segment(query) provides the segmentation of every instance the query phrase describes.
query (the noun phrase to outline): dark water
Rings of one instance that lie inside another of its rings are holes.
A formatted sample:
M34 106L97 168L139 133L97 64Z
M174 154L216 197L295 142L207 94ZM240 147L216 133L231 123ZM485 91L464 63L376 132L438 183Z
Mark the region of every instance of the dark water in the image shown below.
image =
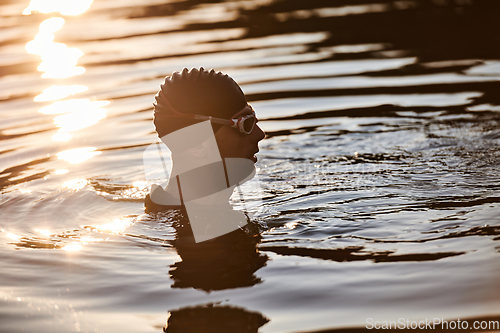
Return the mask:
M364 0L257 0L226 2L208 1L94 1L83 14L72 16L59 5L63 13L21 15L29 2L0 0L0 248L0 332L161 332L168 323L167 332L302 332L364 328L367 318L378 320L437 318L455 319L500 318L500 175L500 90L499 1L463 0L376 1ZM157 140L152 123L152 99L165 75L182 68L201 66L227 72L240 83L269 137L261 143L257 177L247 190L263 202L250 208L254 214L252 228L262 234L198 252L176 243L178 214L144 215L143 200L154 177L143 170L143 152ZM50 18L37 42L30 43L29 51L45 50L45 55L27 53L25 47L39 32L39 24Z

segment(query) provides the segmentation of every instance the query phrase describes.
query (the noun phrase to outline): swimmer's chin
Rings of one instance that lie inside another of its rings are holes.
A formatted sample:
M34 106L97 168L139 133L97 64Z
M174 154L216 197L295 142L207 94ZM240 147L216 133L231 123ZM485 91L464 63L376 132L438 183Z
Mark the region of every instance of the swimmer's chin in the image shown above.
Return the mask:
M252 160L255 164L258 160L258 159L256 155L259 151L258 147L255 152L254 150L254 153L253 154L250 158L250 160Z

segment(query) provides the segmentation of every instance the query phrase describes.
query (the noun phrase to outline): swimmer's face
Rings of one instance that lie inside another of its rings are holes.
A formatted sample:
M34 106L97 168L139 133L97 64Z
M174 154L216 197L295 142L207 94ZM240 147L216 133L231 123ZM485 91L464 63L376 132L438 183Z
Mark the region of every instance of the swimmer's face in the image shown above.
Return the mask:
M222 126L215 134L215 136L219 149L222 158L236 157L239 158L246 158L252 160L254 163L258 161L255 155L259 150L258 146L258 142L265 138L265 132L260 128L258 124L255 124L253 131L249 134L245 134L236 129L226 126ZM245 109L233 116L232 118L238 118L252 113L253 111L249 108L245 108Z

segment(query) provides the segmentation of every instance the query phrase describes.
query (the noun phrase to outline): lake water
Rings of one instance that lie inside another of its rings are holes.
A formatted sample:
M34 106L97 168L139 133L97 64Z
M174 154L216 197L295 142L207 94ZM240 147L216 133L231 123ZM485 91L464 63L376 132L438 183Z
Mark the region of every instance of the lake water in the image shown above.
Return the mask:
M48 1L0 0L0 332L282 332L357 331L364 328L369 317L376 321L431 318L500 320L500 56L497 38L500 28L498 1L460 0L306 0L186 1L142 0ZM158 141L152 122L152 100L165 76L179 69L202 66L226 72L240 84L256 111L268 136L260 145L258 174L247 190L263 201L248 208L253 215L252 224L262 236L243 241L238 251L220 254L191 252L176 245L175 211L156 216L145 214L143 200L154 180L143 168L144 149Z

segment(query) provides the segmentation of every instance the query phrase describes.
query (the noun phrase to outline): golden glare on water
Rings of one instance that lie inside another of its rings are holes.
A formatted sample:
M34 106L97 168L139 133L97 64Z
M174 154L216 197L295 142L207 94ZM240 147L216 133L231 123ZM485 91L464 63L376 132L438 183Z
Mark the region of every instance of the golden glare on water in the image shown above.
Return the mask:
M83 245L87 245L89 243L94 243L103 241L106 239L100 238L96 238L88 236L84 236L79 238L79 241L69 244L61 248L63 249L61 250L73 252L82 250Z
M21 236L11 233L7 233L7 237L8 237L14 240L18 240L22 237Z
M84 54L79 48L70 48L66 44L54 42L55 38L54 34L64 26L65 20L61 17L53 17L43 21L39 27L39 31L33 40L28 42L25 48L28 53L40 55L42 61L37 70L43 73L41 78L54 78L61 79L85 73L85 68L77 65L78 60ZM68 141L73 137L70 132L94 125L100 120L106 117L106 110L100 107L107 105L110 101L90 101L86 99L71 99L73 100L56 102L39 110L42 114L65 114L54 118L54 122L59 129L57 133L52 136L52 141ZM33 12L49 13L58 12L63 15L77 15L86 11L92 5L93 0L32 0L28 7L24 10L23 14L29 15ZM34 98L34 102L43 102L60 100L72 95L87 91L88 87L81 85L52 85ZM80 151L80 156L75 156L68 152L62 152L57 156L72 163L79 163L101 152Z
M53 47L50 50L50 54L46 53L42 54L42 63L37 67L38 71L45 72L42 76L42 78L66 78L72 76L83 74L85 72L85 68L80 66L76 66L78 60L83 54L83 52L77 48L68 48L65 44L59 43L55 43Z
M52 136L52 140L55 141L59 141L59 142L63 141L67 141L71 139L72 137L73 136L69 133L56 133Z
M109 104L109 101L91 101L88 99L72 99L65 101L58 101L39 110L40 113L47 114L65 114L54 118L54 122L59 129L57 133L52 136L53 141L66 141L72 138L71 132L94 125L100 120L106 117L107 110L100 108Z
M112 220L112 222L102 225L98 226L92 226L94 227L100 231L103 232L114 234L118 234L123 232L127 228L133 224L134 224L134 220L131 218L119 218L121 219L116 219Z
M73 179L75 180L66 181L63 185L63 187L74 190L79 190L86 186L88 183L89 182L85 179Z
M56 100L64 98L78 93L85 92L88 88L82 85L71 85L69 86L52 86L44 90L42 94L37 95L33 100L37 102L42 102ZM43 113L47 113L41 111L42 110L48 108L46 107L39 111Z
M31 54L36 54L41 56L42 62L38 67L38 71L45 72L41 78L66 78L71 76L83 74L86 69L77 65L78 59L84 54L79 48L68 48L65 43L54 43L54 33L62 28L65 22L64 18L54 17L43 21L40 25L39 32L34 39L26 44L26 51Z
M63 18L58 17L54 17L46 20L41 23L39 27L39 33L35 36L34 40L28 42L25 48L28 53L40 55L44 54L46 49L51 47L53 43L54 37L53 33L61 29L65 22Z
M127 189L122 192L122 196L129 198L137 199L141 199L144 195L143 191L147 190L147 189L150 184L149 182L145 181L136 181L132 184L133 186L132 187Z
M285 228L286 227L289 229L295 229L296 227L299 223L298 221L293 221L295 222L289 222L285 224Z
M63 15L78 15L83 13L89 8L93 1L94 0L31 0L29 6L23 11L23 15L29 15L33 12L48 13L54 12L58 12Z
M73 112L85 112L85 111L98 109L109 104L109 101L91 101L88 99L73 99L69 100L63 101L58 101L48 106L41 108L38 112L45 114L59 114Z
M71 243L73 244L69 244L63 247L62 246L62 250L66 251L73 252L81 250L82 246L80 243Z
M88 236L82 236L84 237L80 237L80 241L84 243L82 244L85 244L93 242L100 242L105 240L102 238L96 238Z
M145 181L135 181L134 183L133 181L133 186L138 189L142 189L146 188L149 184L149 182Z
M77 148L64 151L60 152L56 154L59 159L64 160L72 164L75 164L83 162L93 157L102 153L101 151L95 151L98 149L95 147L86 147L82 148Z
M53 122L60 128L58 132L62 133L74 131L96 124L100 120L106 117L106 110L102 109L98 109L94 110L88 110L85 112L74 112L56 117Z
M50 231L42 229L36 229L34 230L44 236L49 237L51 235Z

